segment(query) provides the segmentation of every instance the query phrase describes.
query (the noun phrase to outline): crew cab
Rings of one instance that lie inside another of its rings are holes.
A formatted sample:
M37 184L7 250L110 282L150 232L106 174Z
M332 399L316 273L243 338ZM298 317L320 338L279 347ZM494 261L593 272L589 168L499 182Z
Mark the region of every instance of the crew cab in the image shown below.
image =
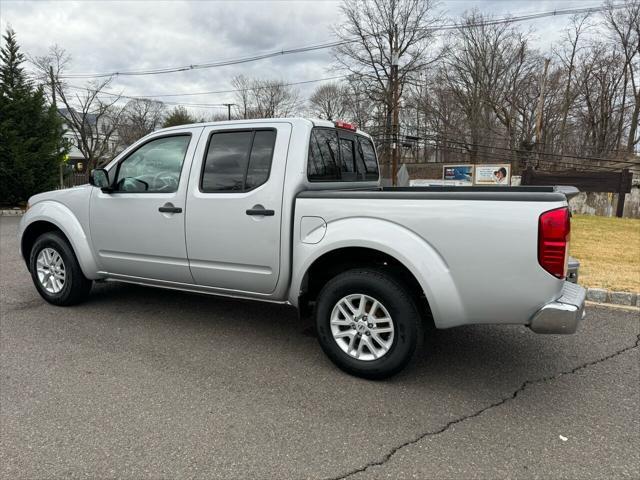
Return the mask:
M567 191L556 187L468 187L382 188L374 143L369 136L347 123L296 118L228 121L180 126L152 132L117 156L105 168L92 170L89 185L38 194L31 198L19 229L21 251L39 295L54 305L71 305L86 299L94 281L105 280L287 304L313 316L320 345L333 362L348 373L368 378L385 378L403 369L432 327L442 329L471 324L521 324L538 333L574 333L584 313L585 289L566 280L570 231Z

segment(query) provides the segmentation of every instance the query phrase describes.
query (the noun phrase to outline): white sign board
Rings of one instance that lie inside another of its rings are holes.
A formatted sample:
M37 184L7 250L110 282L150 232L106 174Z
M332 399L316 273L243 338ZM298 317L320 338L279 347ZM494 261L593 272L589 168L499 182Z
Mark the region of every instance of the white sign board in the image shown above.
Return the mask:
M474 185L503 185L507 186L510 184L511 170L511 166L508 164L479 164L475 166Z

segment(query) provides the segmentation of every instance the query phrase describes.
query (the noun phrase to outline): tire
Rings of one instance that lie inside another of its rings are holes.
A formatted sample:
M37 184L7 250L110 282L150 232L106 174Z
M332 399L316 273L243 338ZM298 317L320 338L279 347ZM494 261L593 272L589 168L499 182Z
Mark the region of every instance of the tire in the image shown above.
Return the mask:
M29 263L31 276L38 293L49 303L60 306L68 306L80 303L86 299L92 286L92 281L86 278L82 272L76 257L69 243L62 234L55 232L47 232L37 238L30 252Z
M316 326L321 347L334 364L347 373L369 379L382 379L387 378L399 372L410 362L423 336L421 317L408 289L395 277L385 272L372 269L353 269L340 274L328 281L318 296L316 306ZM365 346L360 346L363 337Z

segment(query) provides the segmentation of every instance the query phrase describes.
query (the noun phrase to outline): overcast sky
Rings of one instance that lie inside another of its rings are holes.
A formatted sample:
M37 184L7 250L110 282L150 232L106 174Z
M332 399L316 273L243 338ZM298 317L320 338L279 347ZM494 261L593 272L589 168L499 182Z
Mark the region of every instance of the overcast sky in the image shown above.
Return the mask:
M164 1L26 1L0 0L0 23L3 32L9 24L14 29L23 52L32 56L44 55L52 44L58 44L72 56L69 73L90 73L177 66L250 56L255 54L325 42L333 40L332 28L341 21L340 1ZM230 78L239 74L264 78L278 78L290 83L339 75L332 68L332 60L329 49L312 52L283 56L233 66L142 77L118 77L109 89L128 95L169 94L231 89ZM453 21L467 10L475 8L485 13L500 17L569 8L600 5L600 1L560 0L529 1L515 0L495 1L467 0L441 1L438 11ZM558 41L569 21L569 16L558 16L519 24L521 28L535 30L535 46L548 51L551 44ZM233 101L233 93L164 98L174 102L216 104ZM298 87L304 97L318 84L311 84ZM196 109L207 116L216 109ZM73 85L86 85L86 80L73 80Z

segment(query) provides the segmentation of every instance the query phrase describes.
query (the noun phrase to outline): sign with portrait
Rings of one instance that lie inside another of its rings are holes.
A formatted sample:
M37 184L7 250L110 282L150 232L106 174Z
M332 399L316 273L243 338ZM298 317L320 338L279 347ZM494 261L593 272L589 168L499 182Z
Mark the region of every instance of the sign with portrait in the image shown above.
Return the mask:
M506 186L510 185L511 167L509 164L481 164L475 166L474 185L502 185Z

